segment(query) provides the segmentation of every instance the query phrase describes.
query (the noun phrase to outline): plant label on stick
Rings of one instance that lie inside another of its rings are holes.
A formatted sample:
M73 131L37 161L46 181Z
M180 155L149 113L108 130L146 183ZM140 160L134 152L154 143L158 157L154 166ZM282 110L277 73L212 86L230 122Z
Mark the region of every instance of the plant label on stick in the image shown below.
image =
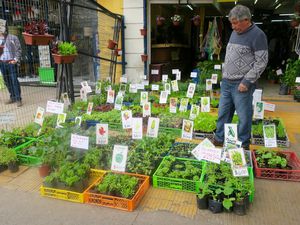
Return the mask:
M159 74L159 70L155 69L152 69L151 71L151 75L158 75Z
M217 84L218 80L218 74L212 74L211 78L212 84Z
M75 118L75 122L76 126L80 127L82 122L82 117L80 116L76 117Z
M197 78L198 75L197 72L191 72L190 75L191 78Z
M298 83L300 83L300 77L296 77L296 78L295 82Z
M191 106L190 115L189 119L191 120L194 120L197 116L198 115L200 110L200 106L194 104Z
M187 110L189 99L187 98L183 98L180 100L180 104L179 111L182 112L186 112Z
M82 149L88 150L89 146L89 137L85 136L83 136L75 134L71 134L71 147Z
M60 127L58 128L62 127L61 124L65 123L66 117L66 113L60 113L62 114L58 114L57 118L56 127Z
M67 106L71 105L68 95L68 93L66 92L62 94L63 103Z
M95 93L97 94L101 94L101 84L102 86L101 81L98 80L96 83L95 88Z
M178 69L172 69L172 74L176 75L179 71L180 73L180 70Z
M264 117L264 103L262 102L255 102L254 107L254 109L253 118L258 119L263 119Z
M159 103L162 104L166 104L167 103L168 93L167 91L161 91L160 96L160 98Z
M108 124L96 124L96 144L100 145L104 145L108 144Z
M91 93L92 91L92 90L87 81L85 81L81 82L82 89L83 88L86 92L87 93Z
M86 102L87 100L87 93L85 89L83 88L81 88L80 91L80 97L81 101Z
M115 95L115 91L113 90L108 90L107 93L107 103L109 103L113 104L114 102Z
M163 76L162 74L162 82L167 82L168 79L168 75L164 74Z
M187 92L186 97L191 98L193 98L196 87L196 84L194 83L189 83L188 89Z
M147 132L146 136L156 138L158 137L159 124L160 120L161 119L157 118L150 117L148 120Z
M220 64L216 64L215 66L214 64L214 69L217 70L221 70L221 65Z
M263 125L264 141L265 148L266 147L271 147L269 148L275 147L273 148L277 147L276 130L275 124L271 124L267 125Z
M171 81L172 91L175 92L179 91L178 85L178 81L177 80L173 80Z
M190 120L185 120L184 118L182 128L182 137L183 139L187 139L192 140L193 134L193 130L194 122Z
M243 148L237 148L233 149L230 149L228 150L230 159L231 161L231 165L234 167L239 167L246 166L246 163L245 156Z
M177 111L177 105L178 99L176 98L170 98L170 104L169 109L171 113L176 113Z
M42 126L44 118L44 115L45 109L41 107L38 107L37 110L35 117L34 122L40 125L41 126Z
M125 172L126 166L127 157L128 151L128 146L118 145L114 145L112 160L111 169L112 171L116 171Z
M210 112L210 97L201 97L201 112Z
M212 90L212 80L210 79L206 79L206 91L208 91Z
M132 112L131 110L127 110L125 111L121 111L122 121L122 125L123 129L128 129L132 128Z
M151 116L151 103L149 102L145 103L143 105L143 117L150 116Z
M196 159L201 160L202 160L201 152L202 148L206 148L208 149L212 148L216 148L215 147L208 138L205 138L202 142L197 145L191 152L195 157Z
M252 104L255 105L255 102L261 102L262 96L262 89L255 89L254 93L253 94L253 100Z
M148 92L143 92L142 90L140 97L141 95L140 100L140 104L142 107L143 104L148 102Z
M225 139L224 143L225 147L229 147L228 148L233 145L234 147L236 143L236 142L238 139L237 124L231 124L227 123L225 124L224 125L224 135Z
M91 115L93 107L93 102L89 102L88 105L86 114Z
M142 139L143 137L143 119L141 118L132 118L132 139Z
M137 89L136 84L130 84L129 87L129 93L137 93Z
M158 91L159 89L159 85L156 85L152 84L151 86L151 90L154 91Z
M114 109L119 110L123 109L122 108L123 100L123 95L122 94L118 94L116 98Z
M181 80L181 71L177 72L176 76L176 80Z
M164 91L165 91L169 94L171 94L171 90L170 83L164 83Z
M199 156L200 160L204 160L215 163L220 164L221 159L222 149L218 148L210 148L202 147Z

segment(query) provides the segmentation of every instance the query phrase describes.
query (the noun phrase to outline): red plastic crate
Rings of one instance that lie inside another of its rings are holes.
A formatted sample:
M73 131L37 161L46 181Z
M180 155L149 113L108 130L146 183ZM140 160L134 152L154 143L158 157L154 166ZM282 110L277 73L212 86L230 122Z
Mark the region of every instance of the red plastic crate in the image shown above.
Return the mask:
M286 155L288 163L288 165L292 167L292 169L290 170L283 169L263 168L258 167L257 161L256 160L255 151L252 151L252 156L254 164L255 174L256 178L271 179L281 180L296 181L300 181L300 161L297 156L295 152L287 151L278 151L281 153Z

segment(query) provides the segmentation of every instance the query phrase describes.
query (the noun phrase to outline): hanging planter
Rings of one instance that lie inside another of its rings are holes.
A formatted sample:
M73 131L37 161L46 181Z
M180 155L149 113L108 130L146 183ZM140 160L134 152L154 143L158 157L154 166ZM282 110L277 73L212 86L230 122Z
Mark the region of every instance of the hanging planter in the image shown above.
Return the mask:
M142 36L147 36L147 29L145 28L141 29L140 28L140 32Z
M148 55L147 54L143 54L142 56L141 54L141 58L143 62L146 62L148 59Z
M156 18L156 22L157 26L161 26L164 25L165 21L165 18L161 16L157 16Z
M53 58L55 63L58 64L68 64L73 63L77 55L77 47L71 42L59 42L59 43L53 46L52 53Z
M24 27L25 32L22 33L24 40L26 45L48 45L54 39L54 35L51 35L46 32L48 32L48 28L47 24L43 21L33 21L31 22L26 24Z
M116 56L120 56L122 53L122 49L116 49L115 48L114 53Z
M193 21L194 26L199 26L200 24L200 22L201 20L199 15L194 16L191 20Z
M78 54L70 55L66 55L52 54L54 61L57 64L69 64L74 62L77 55Z
M118 43L112 40L108 40L108 46L107 47L112 50L114 50L117 44Z

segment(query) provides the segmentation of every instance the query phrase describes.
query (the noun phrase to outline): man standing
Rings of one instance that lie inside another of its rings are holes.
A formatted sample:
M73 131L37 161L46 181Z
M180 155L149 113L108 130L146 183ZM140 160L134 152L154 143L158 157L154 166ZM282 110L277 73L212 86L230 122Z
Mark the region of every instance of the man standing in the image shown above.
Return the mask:
M218 146L222 146L224 142L224 123L231 123L235 109L239 118L238 131L238 138L242 143L242 147L249 149L251 134L252 117L253 111L252 107L253 93L255 89L255 84L266 67L268 60L268 49L266 36L262 30L258 28L255 24L251 22L251 14L250 9L242 5L237 5L229 12L229 20L232 26L233 31L227 46L225 60L223 68L223 74L221 86L221 93L216 134L215 135L214 144Z
M0 51L0 69L3 76L4 82L7 87L10 94L10 99L5 103L8 104L15 103L16 101L18 107L22 106L22 102L20 85L17 76L18 74L17 65L20 61L21 55L21 48L20 43L17 36L8 34L7 30L6 21L1 19L0 24L1 24L0 31L0 50L2 47L3 52Z

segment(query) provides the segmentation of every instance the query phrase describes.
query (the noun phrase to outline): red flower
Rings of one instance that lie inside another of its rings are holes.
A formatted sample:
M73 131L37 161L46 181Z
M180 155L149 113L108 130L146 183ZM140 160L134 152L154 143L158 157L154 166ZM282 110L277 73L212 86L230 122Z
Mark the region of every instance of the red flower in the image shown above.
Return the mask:
M104 135L106 132L102 126L99 130L99 134L102 135Z

